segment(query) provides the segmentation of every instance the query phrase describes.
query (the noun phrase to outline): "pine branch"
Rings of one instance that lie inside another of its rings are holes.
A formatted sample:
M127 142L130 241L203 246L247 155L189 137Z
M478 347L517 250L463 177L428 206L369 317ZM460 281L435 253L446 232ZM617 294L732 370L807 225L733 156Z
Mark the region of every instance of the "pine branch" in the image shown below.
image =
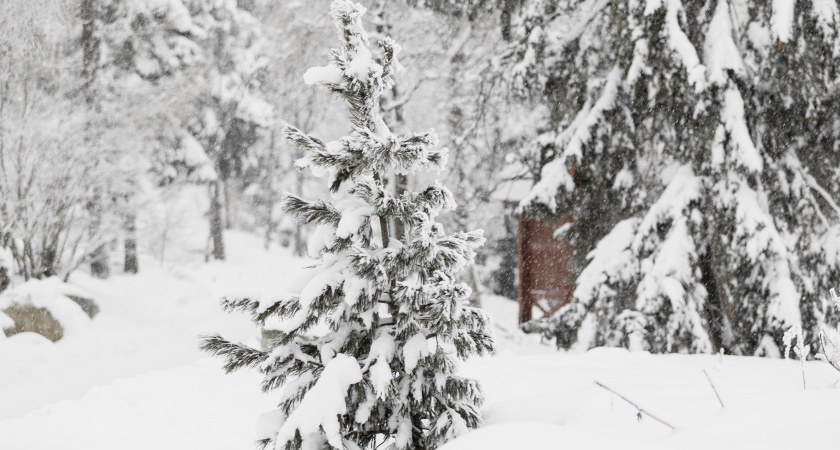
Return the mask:
M200 349L214 356L220 356L224 357L226 362L223 368L227 374L244 367L256 368L269 357L267 353L250 347L243 344L235 344L225 340L219 334L202 336Z
M220 301L224 311L229 312L242 312L250 314L252 321L257 324L263 325L268 317L274 316L283 317L291 317L299 311L300 307L297 296L290 296L274 301L271 305L266 308L261 308L264 301L247 298L232 299L224 298Z
M312 223L321 224L337 225L341 218L341 213L330 204L324 200L308 201L292 194L287 194L281 203L281 208L286 212L295 215L303 223L308 224Z
M292 126L288 126L283 129L283 134L284 138L291 141L304 150L322 150L325 148L325 144L319 139L313 136L311 136Z

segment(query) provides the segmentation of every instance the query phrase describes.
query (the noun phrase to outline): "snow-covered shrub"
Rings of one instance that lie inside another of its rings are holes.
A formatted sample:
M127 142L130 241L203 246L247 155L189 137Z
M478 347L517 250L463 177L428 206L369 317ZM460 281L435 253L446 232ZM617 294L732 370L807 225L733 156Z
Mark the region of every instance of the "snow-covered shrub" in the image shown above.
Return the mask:
M66 275L77 268L99 250L108 244L118 220L112 210L95 210L89 207L100 192L113 181L109 153L97 146L84 144L84 115L77 106L63 98L70 89L53 68L32 65L12 76L0 90L4 111L0 116L0 153L0 159L7 162L0 165L0 247L10 251L14 264L14 274L27 279ZM47 89L42 86L46 78L57 85Z
M785 346L784 353L784 358L788 359L792 350L800 362L804 388L806 386L804 362L806 358L810 353L810 346L804 344L803 332L801 327L797 325L787 330L783 336L783 342Z
M87 80L78 75L91 72L76 65L83 60L76 12L80 8L62 2L16 1L4 3L0 27L0 109L0 230L0 247L11 251L14 262L14 274L25 279L65 275L98 254L102 254L112 239L119 219L115 213L111 196L104 195L120 178L118 150L131 138L113 145L102 138L113 126L115 115L108 111L94 111L86 101ZM13 29L20 29L20 36L8 40ZM68 48L67 42L77 43Z
M465 305L471 293L467 285L455 281L454 275L471 264L477 247L484 242L481 231L446 234L435 217L455 207L451 192L439 183L394 197L384 185L381 175L394 171L401 173L438 169L446 162L446 151L436 148L437 136L433 131L395 136L383 122L379 108L380 94L392 85L392 76L400 67L396 59L398 48L390 38L379 41L380 52L372 54L361 20L366 9L348 0L335 0L330 8L343 46L331 52L329 65L310 69L304 76L306 83L322 85L349 103L352 132L336 141L326 142L290 126L284 134L308 153L297 165L328 177L332 197L312 201L287 195L283 209L318 227L309 240L309 254L318 261L289 290L295 293L268 300L240 299L224 300L225 309L249 312L260 325L273 316L283 318L283 327L270 354L214 336L204 339L203 349L226 358L226 370L255 367L265 375L263 389L285 388L278 409L262 418L260 443L273 448L363 448L430 449L481 424L480 408L483 398L478 382L456 375L458 360L493 350L485 312ZM390 219L403 221L405 236L391 236L388 225Z

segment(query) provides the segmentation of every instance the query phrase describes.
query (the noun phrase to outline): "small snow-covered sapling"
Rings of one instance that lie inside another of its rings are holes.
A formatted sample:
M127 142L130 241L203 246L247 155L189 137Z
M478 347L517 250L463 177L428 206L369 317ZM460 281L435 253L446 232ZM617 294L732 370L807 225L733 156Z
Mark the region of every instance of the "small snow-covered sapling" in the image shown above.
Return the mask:
M795 338L796 343L793 350L800 362L801 374L802 372L803 389L806 389L806 384L804 362L807 355L810 351L810 346L804 344L803 333L801 326L795 325L786 331L783 337L785 347L785 351L784 355L785 359L789 358L792 343Z

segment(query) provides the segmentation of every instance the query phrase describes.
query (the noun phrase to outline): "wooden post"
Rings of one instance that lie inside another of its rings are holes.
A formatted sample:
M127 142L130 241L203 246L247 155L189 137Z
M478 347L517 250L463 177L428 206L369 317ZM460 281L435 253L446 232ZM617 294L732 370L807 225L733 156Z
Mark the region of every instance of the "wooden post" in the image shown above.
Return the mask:
M527 256L526 252L527 226L528 220L522 216L518 216L517 239L518 269L519 275L518 292L519 314L518 323L521 324L531 319L531 306L529 297L527 291L528 281L528 277L525 260Z

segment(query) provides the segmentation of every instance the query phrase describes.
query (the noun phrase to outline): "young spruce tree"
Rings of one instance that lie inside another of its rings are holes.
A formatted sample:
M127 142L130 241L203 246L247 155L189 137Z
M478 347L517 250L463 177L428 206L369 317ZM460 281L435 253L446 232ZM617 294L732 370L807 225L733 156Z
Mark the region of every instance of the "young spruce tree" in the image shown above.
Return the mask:
M365 8L348 0L336 0L330 9L343 45L331 52L329 65L310 69L303 77L308 84L321 84L348 102L352 127L350 134L334 142L325 142L289 126L285 136L309 152L297 166L330 175L331 198L311 201L289 195L284 202L284 210L317 227L309 243L309 252L318 262L301 281L297 293L272 300L235 299L222 301L227 310L249 312L257 324L274 315L283 319L286 327L269 353L211 336L204 340L203 349L226 358L228 372L243 367L257 368L265 374L264 391L285 387L278 409L262 418L260 444L278 449L322 448L357 449L387 448L396 449L429 449L480 425L481 389L476 381L456 376L457 360L493 351L486 314L464 304L471 292L465 284L455 282L454 274L471 264L476 248L483 243L482 231L446 235L435 217L455 207L450 191L437 183L419 192L408 191L395 198L384 186L381 175L389 172L408 173L423 169L439 169L446 161L446 149L436 149L437 137L433 131L396 136L385 126L379 111L379 96L393 84L392 75L400 67L396 59L398 48L390 38L382 39L378 55L372 55L361 21ZM389 218L403 221L405 236L389 236Z

